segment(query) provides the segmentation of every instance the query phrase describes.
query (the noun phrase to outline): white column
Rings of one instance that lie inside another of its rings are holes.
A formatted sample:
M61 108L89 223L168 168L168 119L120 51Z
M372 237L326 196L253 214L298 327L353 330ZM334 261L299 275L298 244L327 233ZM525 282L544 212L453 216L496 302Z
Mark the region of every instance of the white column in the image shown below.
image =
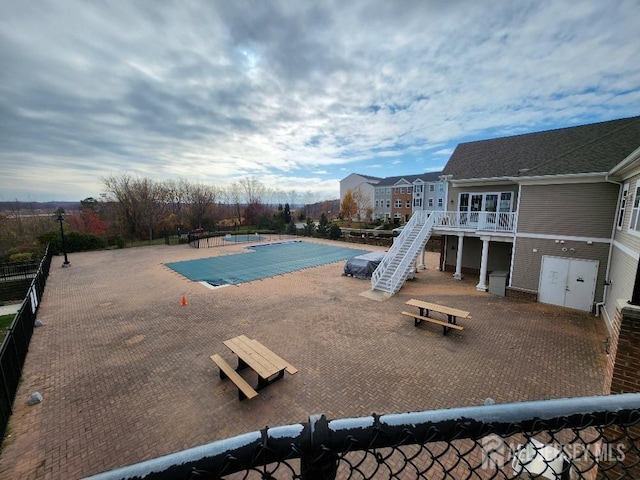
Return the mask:
M461 273L462 266L463 244L464 235L460 234L458 237L458 242L456 262L456 270L454 274L454 278L458 280L462 280L462 271Z
M487 269L490 237L480 237L483 243L482 250L482 254L480 272L480 277L479 282L476 287L477 290L486 292L488 290L487 283Z
M417 265L416 270L422 270L426 269L425 263L426 245L425 246L422 251L420 263Z

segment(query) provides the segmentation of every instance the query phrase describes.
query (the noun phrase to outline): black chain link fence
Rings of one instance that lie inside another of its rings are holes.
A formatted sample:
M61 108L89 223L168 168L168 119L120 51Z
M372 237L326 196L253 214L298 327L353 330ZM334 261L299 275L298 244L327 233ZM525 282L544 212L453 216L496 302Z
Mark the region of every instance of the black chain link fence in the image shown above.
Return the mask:
M334 479L506 479L640 479L640 394L618 395L517 403L357 418L328 421L324 416L312 416L307 423L264 429L94 476L93 480L143 478L148 479Z

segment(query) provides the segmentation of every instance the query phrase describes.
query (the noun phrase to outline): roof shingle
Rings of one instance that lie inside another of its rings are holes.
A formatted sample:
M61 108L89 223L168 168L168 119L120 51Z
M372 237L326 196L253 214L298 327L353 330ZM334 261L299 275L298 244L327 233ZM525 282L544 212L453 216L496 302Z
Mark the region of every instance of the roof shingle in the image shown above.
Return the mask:
M442 174L453 175L453 179L469 179L555 175L607 172L628 155L640 146L640 116L623 119L493 139L463 143L458 145L444 169Z

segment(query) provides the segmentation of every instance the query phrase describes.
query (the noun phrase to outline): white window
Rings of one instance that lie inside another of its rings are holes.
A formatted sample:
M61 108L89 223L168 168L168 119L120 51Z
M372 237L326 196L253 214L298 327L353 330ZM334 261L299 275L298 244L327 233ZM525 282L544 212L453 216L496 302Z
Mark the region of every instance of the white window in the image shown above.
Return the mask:
M394 204L396 208L402 208L402 200L400 199L396 199Z
M375 200L375 207L378 208L379 206L379 200Z
M623 190L618 217L617 224L617 229L622 230L626 208L627 199L630 185L628 183L623 186Z
M422 199L419 198L414 200L414 207L422 207Z
M409 199L407 199L406 204L406 208L411 208L411 203Z
M442 207L443 205L443 200L444 199L440 198L438 200L438 207Z
M640 186L637 185L635 195L633 199L633 205L629 227L630 230L640 233Z
M430 198L428 201L428 205L429 207L433 207L433 199Z
M390 208L390 201L388 198L386 201L386 208Z
M429 191L432 192L435 190L435 185L433 184L429 184Z
M423 190L423 185L421 184L416 184L414 188L414 192L419 193L421 193Z
M444 185L445 184L441 183L439 185L439 191L442 192L444 191Z

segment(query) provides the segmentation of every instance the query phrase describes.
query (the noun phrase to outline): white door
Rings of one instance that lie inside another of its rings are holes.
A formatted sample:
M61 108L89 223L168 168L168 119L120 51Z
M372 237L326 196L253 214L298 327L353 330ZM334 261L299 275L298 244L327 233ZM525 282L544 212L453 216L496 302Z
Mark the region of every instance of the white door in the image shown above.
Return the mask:
M587 260L579 260L571 259L569 266L565 299L565 306L571 308L587 311L591 311L592 309L595 292L599 262Z
M595 291L599 262L591 260L577 259L572 259L561 257L543 256L541 270L539 290L539 302L547 303L591 312Z
M538 299L542 303L564 306L568 272L569 268L569 258L564 258L547 256L543 256L542 261Z

